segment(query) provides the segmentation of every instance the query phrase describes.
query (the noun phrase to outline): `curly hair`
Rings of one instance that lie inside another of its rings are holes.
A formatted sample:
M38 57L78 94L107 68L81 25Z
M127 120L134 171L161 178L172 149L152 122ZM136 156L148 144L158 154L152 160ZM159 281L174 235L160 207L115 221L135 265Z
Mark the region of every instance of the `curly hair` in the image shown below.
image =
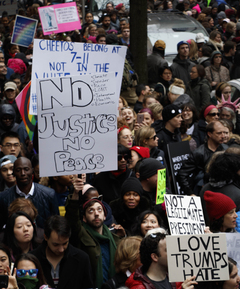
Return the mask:
M158 245L160 241L160 240L164 240L166 236L166 234L158 233L154 234L152 234L144 238L141 243L140 250L140 255L141 263L143 264L142 268L142 272L145 273L146 273L150 266L152 262L152 259L151 254L154 253L158 256L160 257L160 254Z
M214 180L214 182L226 181L228 183L231 181L238 181L236 180L240 177L237 173L240 169L240 155L227 153L225 153L217 156L215 160L211 165L209 169L209 172L210 178Z

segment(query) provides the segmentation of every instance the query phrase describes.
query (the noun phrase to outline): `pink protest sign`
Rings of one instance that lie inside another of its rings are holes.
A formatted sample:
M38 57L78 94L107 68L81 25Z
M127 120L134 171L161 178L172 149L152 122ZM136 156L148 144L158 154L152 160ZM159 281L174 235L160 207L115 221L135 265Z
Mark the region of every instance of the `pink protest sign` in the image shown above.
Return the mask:
M81 29L81 25L75 1L74 2L66 3L49 6L39 7L38 10L40 18L42 24L43 32L44 35L48 35L54 33L58 33L75 30L76 29Z

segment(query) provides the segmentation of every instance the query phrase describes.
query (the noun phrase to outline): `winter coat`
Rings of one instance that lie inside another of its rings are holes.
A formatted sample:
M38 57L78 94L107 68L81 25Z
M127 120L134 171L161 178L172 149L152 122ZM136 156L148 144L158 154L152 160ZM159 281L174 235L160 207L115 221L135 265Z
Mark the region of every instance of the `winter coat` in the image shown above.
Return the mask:
M113 173L109 171L105 172L102 172L96 175L93 181L93 186L96 187L100 195L103 195L103 198L105 202L109 204L112 201L118 198L120 198L121 194L120 193L121 187L123 183L127 178L131 177L135 177L135 176L134 172L133 172L127 168L125 172L116 177Z
M133 273L131 275L127 280L125 284L129 289L155 289L155 287L147 277L143 275L142 270L141 272L141 267L140 267Z
M205 120L204 119L200 119L196 126L192 135L192 138L196 141L197 145L198 146L202 145L205 142L206 138L206 128L207 124Z
M167 65L168 64L166 60L164 60L162 56L157 52L153 51L153 53L147 57L147 61L148 77L148 82L149 86L154 87L155 87L159 79L159 75L158 71L159 67L165 64Z
M36 221L38 227L43 228L46 220L52 215L59 215L58 203L55 191L52 189L34 182L34 191L33 196L30 196L29 198L37 209L38 211L38 215ZM20 197L20 195L16 193L16 185L9 189L4 191L0 194L0 228L2 228L4 224L6 224L7 219L8 215L8 207L15 199Z
M196 108L198 112L199 113L204 106L210 102L210 97L211 87L209 83L206 79L202 79L198 78L195 80L191 80L187 86L186 90L186 94L188 94L193 100Z
M173 59L173 63L171 66L173 74L173 79L176 78L183 80L184 84L187 85L190 80L190 72L192 67L197 64L192 62L188 59L183 59L185 60L180 59L178 55Z
M57 287L58 289L71 288L92 288L93 286L92 270L89 258L87 254L81 250L78 249L69 244L68 247L64 253L64 255L60 262L59 275L59 282ZM46 279L48 284L51 288L55 288L53 279L51 273L52 268L46 256L46 252L47 242L44 240L42 244L38 248L31 252L31 254L35 255L38 259L42 267L44 275Z
M230 79L229 70L225 67L221 65L219 66L221 67L217 68L216 67L212 65L210 66L205 68L206 76L206 78L209 82L211 86L212 81L213 82L217 82L216 86L221 82L226 82L230 81Z
M185 193L183 194L189 195L193 194L193 189L195 184L194 181L195 178L199 172L204 172L207 164L212 156L214 152L208 148L208 147L207 143L205 143L192 152L189 157L183 164L181 168L178 172L177 179L181 188L181 190ZM228 146L224 144L220 144L215 152L225 150L229 147ZM192 175L192 177L191 178L188 176Z
M66 206L66 214L65 216L69 223L70 224L72 233L70 241L73 246L77 247L87 253L89 257L93 273L93 277L94 287L101 288L103 281L103 276L98 274L100 266L102 266L101 262L100 262L102 254L100 243L91 234L87 229L89 226L84 222L84 227L80 220L79 211L79 202L76 200L71 200L71 194L68 198ZM115 244L115 249L120 240L117 235L112 234ZM103 235L105 230L110 230L103 224ZM112 260L110 260L110 266L113 266L113 260L114 256L112 256ZM109 272L109 278L113 277L115 273L112 276ZM115 250L113 248L108 251ZM110 240L109 243L110 245Z

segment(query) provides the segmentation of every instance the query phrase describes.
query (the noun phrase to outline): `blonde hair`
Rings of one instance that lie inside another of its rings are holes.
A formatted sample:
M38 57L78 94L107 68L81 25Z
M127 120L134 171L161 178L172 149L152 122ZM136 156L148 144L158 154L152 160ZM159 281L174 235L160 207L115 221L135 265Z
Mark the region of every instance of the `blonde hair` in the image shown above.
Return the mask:
M135 236L131 236L133 237L128 237L121 240L121 241L117 247L115 255L114 263L115 269L117 273L121 272L125 273L128 269L131 273L134 268L139 257L139 250L142 239L141 237Z
M153 116L154 120L162 119L162 114L163 106L159 103L154 103L148 106L150 107L147 108L151 109Z
M192 59L197 59L198 57L198 47L196 43L193 39L189 40L191 41L190 45L189 58Z
M143 142L147 139L150 138L152 134L155 134L155 129L151 127L147 126L146 126L139 128L135 133L135 145L140 146L146 147L146 144Z
M186 88L185 87L183 80L176 78L174 78L174 82L172 84L173 86L177 86L184 89L184 92Z

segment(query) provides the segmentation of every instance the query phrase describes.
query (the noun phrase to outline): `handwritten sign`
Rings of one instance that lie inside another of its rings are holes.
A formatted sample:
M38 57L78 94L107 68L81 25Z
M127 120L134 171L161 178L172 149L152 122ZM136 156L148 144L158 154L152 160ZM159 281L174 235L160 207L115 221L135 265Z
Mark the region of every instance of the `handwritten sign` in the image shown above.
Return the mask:
M187 160L191 151L190 152L189 142L185 141L182 142L172 143L167 144L168 152L169 156L171 173L172 177L172 182L175 194L183 194L183 192L181 192L181 189L176 179L178 172L181 168L183 162Z
M7 11L9 15L15 15L17 12L18 8L17 4L17 0L1 0L0 3L0 7L1 15L3 11Z
M183 282L187 277L196 276L196 281L212 281L229 280L228 261L227 253L226 236L223 234L213 234L174 236L167 236L167 248L168 270L170 282Z
M117 107L118 99L116 96L115 78L113 73L107 74L98 74L92 75L67 77L42 80L38 80L37 85L38 107L38 124L40 176L51 176L86 173L101 171L117 170Z
M27 47L33 42L34 37L36 28L38 21L33 19L17 15L16 18L12 36L11 43L22 46Z
M36 79L47 79L56 77L60 77L76 75L83 75L97 73L105 73L114 72L116 80L116 97L117 99L120 93L123 70L126 52L127 47L123 46L104 45L85 43L79 43L45 40L35 39L34 42L33 56L31 93L30 106L30 114L37 115Z
M49 6L39 7L38 10L40 18L42 25L44 35L48 35L54 33L59 33L67 31L71 31L77 29L81 29L81 24L79 18L79 16L75 2L69 2L71 3L66 3Z
M164 201L164 196L166 192L166 169L160 169L159 171L158 169L157 186L156 201L156 205L158 204L162 204Z
M205 223L204 218L201 201L200 197L185 196L179 195L172 195L166 194L168 195L164 195L165 203L167 214L171 235L199 234L204 234Z
M226 233L227 246L227 250L228 256L235 260L237 263L238 270L240 273L240 234L238 233Z

